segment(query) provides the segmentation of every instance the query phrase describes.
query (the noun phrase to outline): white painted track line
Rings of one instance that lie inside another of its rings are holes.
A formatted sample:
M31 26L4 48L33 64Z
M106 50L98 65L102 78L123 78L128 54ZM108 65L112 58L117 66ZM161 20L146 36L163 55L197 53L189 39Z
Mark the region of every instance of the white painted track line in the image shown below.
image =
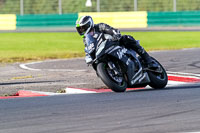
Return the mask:
M39 64L40 63L44 63L44 61L40 61L38 62L34 62L22 64L19 65L19 67L26 70L35 71L56 71L71 72L75 71L79 72L83 72L88 71L83 69L78 70L70 69L37 69L29 67L27 66L30 65ZM48 62L52 62L50 61L45 61Z

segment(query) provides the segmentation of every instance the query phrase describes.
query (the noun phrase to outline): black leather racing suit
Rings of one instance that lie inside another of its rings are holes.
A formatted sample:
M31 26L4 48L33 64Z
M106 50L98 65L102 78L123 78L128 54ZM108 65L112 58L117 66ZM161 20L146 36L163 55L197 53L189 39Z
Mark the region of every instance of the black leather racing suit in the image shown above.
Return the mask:
M95 32L97 32L111 35L113 37L112 40L115 41L119 40L120 38L120 44L125 46L126 48L130 48L137 52L148 64L150 58L149 57L148 53L146 52L142 46L140 46L139 42L135 40L132 36L128 35L125 35L121 36L120 31L118 29L114 29L114 28L104 23L98 23L100 24L95 24L93 30ZM92 62L92 59L90 59L89 55L86 54L86 59L85 57L86 63L90 63L91 60ZM85 47L86 45L85 39L84 38L83 42L84 40Z

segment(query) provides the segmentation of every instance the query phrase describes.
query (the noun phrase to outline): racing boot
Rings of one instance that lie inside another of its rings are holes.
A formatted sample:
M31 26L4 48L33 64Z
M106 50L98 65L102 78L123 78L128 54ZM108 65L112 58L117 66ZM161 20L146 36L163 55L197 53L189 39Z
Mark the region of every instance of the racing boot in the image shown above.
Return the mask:
M158 68L158 64L152 59L146 51L143 52L145 53L140 54L138 53L144 61L147 66L147 68L155 70Z

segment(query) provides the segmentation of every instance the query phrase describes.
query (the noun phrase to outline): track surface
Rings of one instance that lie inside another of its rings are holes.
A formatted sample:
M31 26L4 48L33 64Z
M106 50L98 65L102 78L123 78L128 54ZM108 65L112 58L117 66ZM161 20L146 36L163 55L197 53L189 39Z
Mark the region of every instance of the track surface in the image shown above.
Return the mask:
M100 133L104 132L109 133L124 133L126 132L137 133L174 132L195 132L200 131L200 86L199 82L194 84L184 85L180 85L176 87L167 87L166 89L158 90L138 91L123 93L111 93L91 94L54 96L31 98L5 99L0 101L0 133L26 132L33 133L61 133L65 132L84 133ZM1 83L1 86L15 87L19 85L29 87L31 86L52 85L70 82L75 83L83 83L85 82L92 86L102 86L101 82L94 78L95 74L93 70L81 66L84 61L82 59L78 59L78 64L73 65L73 59L70 62L63 60L56 61L56 64L50 62L35 64L30 64L29 67L36 69L40 69L43 71L34 71L22 70L16 65L9 65L11 72L26 74L31 73L34 78L8 80L7 83ZM200 49L187 49L189 50L177 51L172 51L154 52L150 54L155 57L163 64L168 71L174 71L196 73L200 74L200 66L199 61ZM82 69L87 70L82 72L74 71L70 72L65 70L67 68L73 68L78 70ZM1 69L6 69L7 66L2 66ZM70 80L70 75L76 75ZM53 78L57 78L56 83L51 83L56 80ZM63 71L56 71L54 70L63 69ZM6 75L6 72L2 71L1 72ZM59 76L64 76L63 78L59 78ZM84 79L86 78L90 78L90 80ZM12 75L11 74L6 76L8 77ZM37 77L40 73L42 75ZM54 71L49 71L53 69ZM45 76L47 76L45 81ZM81 84L86 86L86 84Z
M21 69L19 66L19 63L15 64L4 64L0 65L0 95L7 94L11 94L15 93L19 90L25 89L26 90L44 91L51 92L55 92L59 90L67 87L88 88L98 89L99 88L104 88L105 86L99 78L97 78L96 74L92 67L88 67L85 63L84 59L59 60L50 60L42 62L37 62L33 64L26 64L27 67L42 71L33 71ZM167 71L179 72L194 73L200 74L200 49L188 49L186 50L165 51L157 52L151 52L150 54L161 62Z
M196 84L195 86L182 86L160 90L142 91L123 93L112 93L90 94L45 97L1 100L0 107L0 133L11 133L15 132L26 133L61 133L65 132L70 133L123 133L127 132L134 133L142 133L149 132L147 133L183 132L200 131L200 84Z

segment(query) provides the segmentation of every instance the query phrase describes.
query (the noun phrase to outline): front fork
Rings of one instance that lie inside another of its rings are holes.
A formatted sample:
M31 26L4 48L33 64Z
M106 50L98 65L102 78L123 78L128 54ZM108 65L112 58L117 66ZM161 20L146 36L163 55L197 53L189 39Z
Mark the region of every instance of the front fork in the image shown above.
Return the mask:
M117 75L121 75L117 68L116 67L114 63L110 62L108 62L108 65L111 70L113 70L114 74Z

